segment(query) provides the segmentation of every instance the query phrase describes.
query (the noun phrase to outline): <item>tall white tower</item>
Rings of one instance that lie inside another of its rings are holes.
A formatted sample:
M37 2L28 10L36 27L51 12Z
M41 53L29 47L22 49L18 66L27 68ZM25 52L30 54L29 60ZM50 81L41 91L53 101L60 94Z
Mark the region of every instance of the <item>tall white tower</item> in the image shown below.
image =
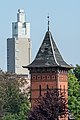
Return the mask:
M31 47L30 32L30 23L27 23L26 20L25 13L23 9L19 9L17 15L17 22L13 22L12 25L12 38L8 38L7 41L7 70L8 72L12 72L18 74L26 75L26 72L28 76L29 75L29 71L23 68L22 66L24 66L30 64L31 60Z

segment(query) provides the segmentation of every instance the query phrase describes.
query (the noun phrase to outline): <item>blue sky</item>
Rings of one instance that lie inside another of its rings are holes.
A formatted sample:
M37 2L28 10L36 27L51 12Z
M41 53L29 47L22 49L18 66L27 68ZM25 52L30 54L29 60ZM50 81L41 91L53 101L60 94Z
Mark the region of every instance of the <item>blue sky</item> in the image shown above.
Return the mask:
M32 50L32 59L34 58L41 44L47 30L47 17L49 14L50 18L50 30L57 45L61 53L61 54L66 62L73 65L78 64L80 65L80 54L79 56L80 48L80 0L10 0L4 1L6 0L1 0L0 3L0 67L1 69L6 70L7 63L6 56L6 50L7 52L6 43L6 39L12 36L12 32L11 28L12 22L16 22L16 18L17 10L21 8L25 10L26 14L26 21L31 23L31 32Z

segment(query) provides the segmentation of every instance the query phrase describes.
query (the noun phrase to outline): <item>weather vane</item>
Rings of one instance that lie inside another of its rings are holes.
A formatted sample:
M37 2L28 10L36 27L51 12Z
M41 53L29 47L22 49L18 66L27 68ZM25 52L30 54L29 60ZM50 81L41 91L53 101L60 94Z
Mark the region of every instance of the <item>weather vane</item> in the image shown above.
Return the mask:
M49 16L47 16L48 20L48 32L49 30L49 25L50 21L49 20Z

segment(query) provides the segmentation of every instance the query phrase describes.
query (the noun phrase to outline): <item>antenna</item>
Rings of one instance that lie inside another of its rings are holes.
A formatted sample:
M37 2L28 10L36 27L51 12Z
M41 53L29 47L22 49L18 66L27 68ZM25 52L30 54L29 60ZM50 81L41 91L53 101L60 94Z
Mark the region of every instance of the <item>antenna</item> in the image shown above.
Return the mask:
M49 30L49 25L50 21L49 20L49 16L47 16L48 20L48 32Z

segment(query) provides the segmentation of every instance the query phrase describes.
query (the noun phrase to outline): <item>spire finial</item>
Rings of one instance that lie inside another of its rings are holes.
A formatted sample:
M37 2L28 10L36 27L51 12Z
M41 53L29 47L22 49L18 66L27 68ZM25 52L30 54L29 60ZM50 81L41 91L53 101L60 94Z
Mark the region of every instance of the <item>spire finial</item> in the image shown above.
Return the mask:
M49 30L49 21L50 23L49 19L49 15L47 16L48 20L48 32Z

